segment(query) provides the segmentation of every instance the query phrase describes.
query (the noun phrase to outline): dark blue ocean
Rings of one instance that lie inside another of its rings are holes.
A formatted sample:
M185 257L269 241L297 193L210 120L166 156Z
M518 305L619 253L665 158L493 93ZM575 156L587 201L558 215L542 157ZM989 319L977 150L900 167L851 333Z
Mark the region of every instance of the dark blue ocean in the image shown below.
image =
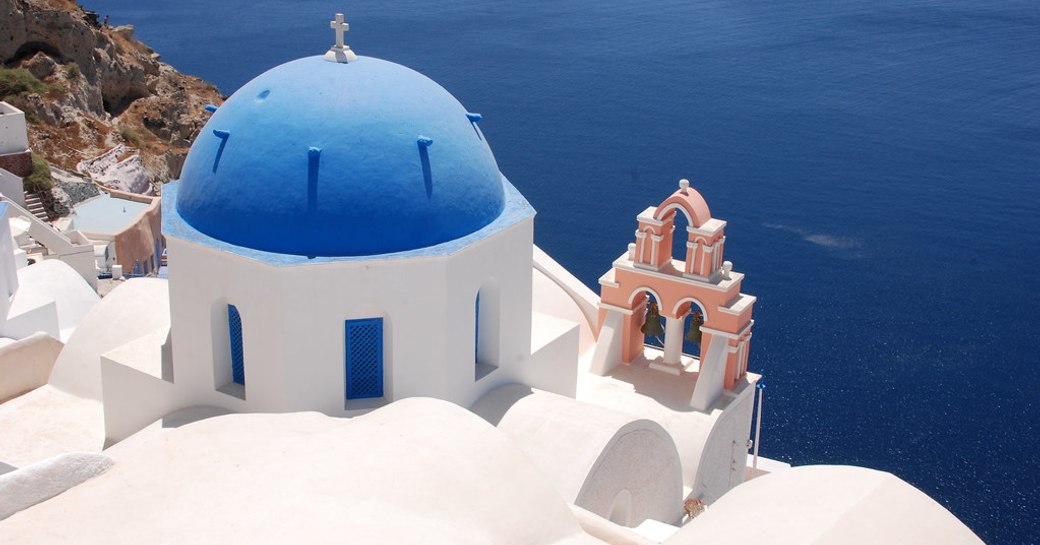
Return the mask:
M637 213L667 196L681 177L690 178L717 216L728 221L726 255L747 277L743 290L758 297L750 368L766 376L762 454L797 464L856 464L890 471L935 497L991 545L1040 542L1040 440L1036 424L1040 409L1040 7L1038 0L829 0L561 0L506 3L484 0L416 1L199 1L84 0L87 7L111 15L113 24L134 23L140 36L180 70L215 82L227 94L274 64L324 52L334 39L327 23L335 11L345 11L351 26L347 41L360 54L381 57L420 70L453 92L468 109L484 114L482 125L503 171L537 208L536 242L592 287L631 240Z

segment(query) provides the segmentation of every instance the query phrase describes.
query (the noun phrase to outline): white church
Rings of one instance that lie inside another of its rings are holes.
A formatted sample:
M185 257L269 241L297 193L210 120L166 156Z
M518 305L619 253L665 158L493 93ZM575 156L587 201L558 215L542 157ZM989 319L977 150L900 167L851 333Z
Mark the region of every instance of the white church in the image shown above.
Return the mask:
M792 467L760 456L752 427L759 376L749 371L755 297L740 292L743 278L724 257L725 226L687 180L661 185L661 205L634 212L632 241L618 241L619 257L605 269L598 296L533 244L534 209L499 170L477 115L435 82L402 65L356 54L343 42L347 24L336 15L336 43L326 54L294 60L261 74L219 105L191 148L180 179L163 187L162 216L169 261L168 279L130 279L98 302L82 295L83 280L58 262L26 265L10 245L9 209L0 202L0 282L9 302L0 308L0 531L4 543L611 543L981 543L969 529L929 497L889 473L844 466ZM71 333L63 337L8 327L10 309L47 305ZM685 237L684 255L672 255L673 237Z

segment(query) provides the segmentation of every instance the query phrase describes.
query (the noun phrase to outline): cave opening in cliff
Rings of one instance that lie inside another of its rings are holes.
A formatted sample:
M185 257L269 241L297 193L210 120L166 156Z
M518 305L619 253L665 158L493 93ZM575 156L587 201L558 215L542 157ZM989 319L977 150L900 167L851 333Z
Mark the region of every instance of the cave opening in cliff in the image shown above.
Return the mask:
M118 97L102 97L102 104L105 111L114 117L119 116L129 108L134 101L148 96L147 90L142 90L131 88L124 94Z
M41 52L50 57L57 63L62 64L65 62L65 58L59 49L52 44L41 41L29 41L20 46L8 62L8 66L16 66L25 60L33 57L36 53Z

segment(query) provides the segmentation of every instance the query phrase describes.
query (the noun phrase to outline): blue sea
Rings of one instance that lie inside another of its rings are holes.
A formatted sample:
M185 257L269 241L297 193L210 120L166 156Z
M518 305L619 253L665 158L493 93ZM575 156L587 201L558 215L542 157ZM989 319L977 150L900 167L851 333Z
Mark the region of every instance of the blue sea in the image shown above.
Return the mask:
M346 41L360 54L380 57L412 67L439 82L485 119L481 123L502 170L537 208L536 242L598 292L597 279L633 238L636 214L674 191L678 178L689 178L718 217L728 221L726 255L747 277L743 290L758 297L749 368L766 376L762 454L796 464L855 464L890 471L936 498L991 545L1040 542L1040 438L1036 424L1040 411L1040 6L1036 0L787 0L534 0L529 2L447 1L199 1L84 0L87 7L111 16L112 24L133 23L141 37L179 70L213 81L227 94L274 64L326 51L334 37L327 24L335 11L344 11L351 26Z

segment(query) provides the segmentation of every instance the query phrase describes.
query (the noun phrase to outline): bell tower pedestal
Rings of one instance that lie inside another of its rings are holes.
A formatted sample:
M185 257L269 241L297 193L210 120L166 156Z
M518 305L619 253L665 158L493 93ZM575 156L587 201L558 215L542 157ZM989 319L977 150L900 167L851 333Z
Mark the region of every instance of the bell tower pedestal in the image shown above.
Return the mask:
M663 353L664 363L671 365L679 365L682 353L683 327L683 317L670 317L666 317L665 330L665 340Z

